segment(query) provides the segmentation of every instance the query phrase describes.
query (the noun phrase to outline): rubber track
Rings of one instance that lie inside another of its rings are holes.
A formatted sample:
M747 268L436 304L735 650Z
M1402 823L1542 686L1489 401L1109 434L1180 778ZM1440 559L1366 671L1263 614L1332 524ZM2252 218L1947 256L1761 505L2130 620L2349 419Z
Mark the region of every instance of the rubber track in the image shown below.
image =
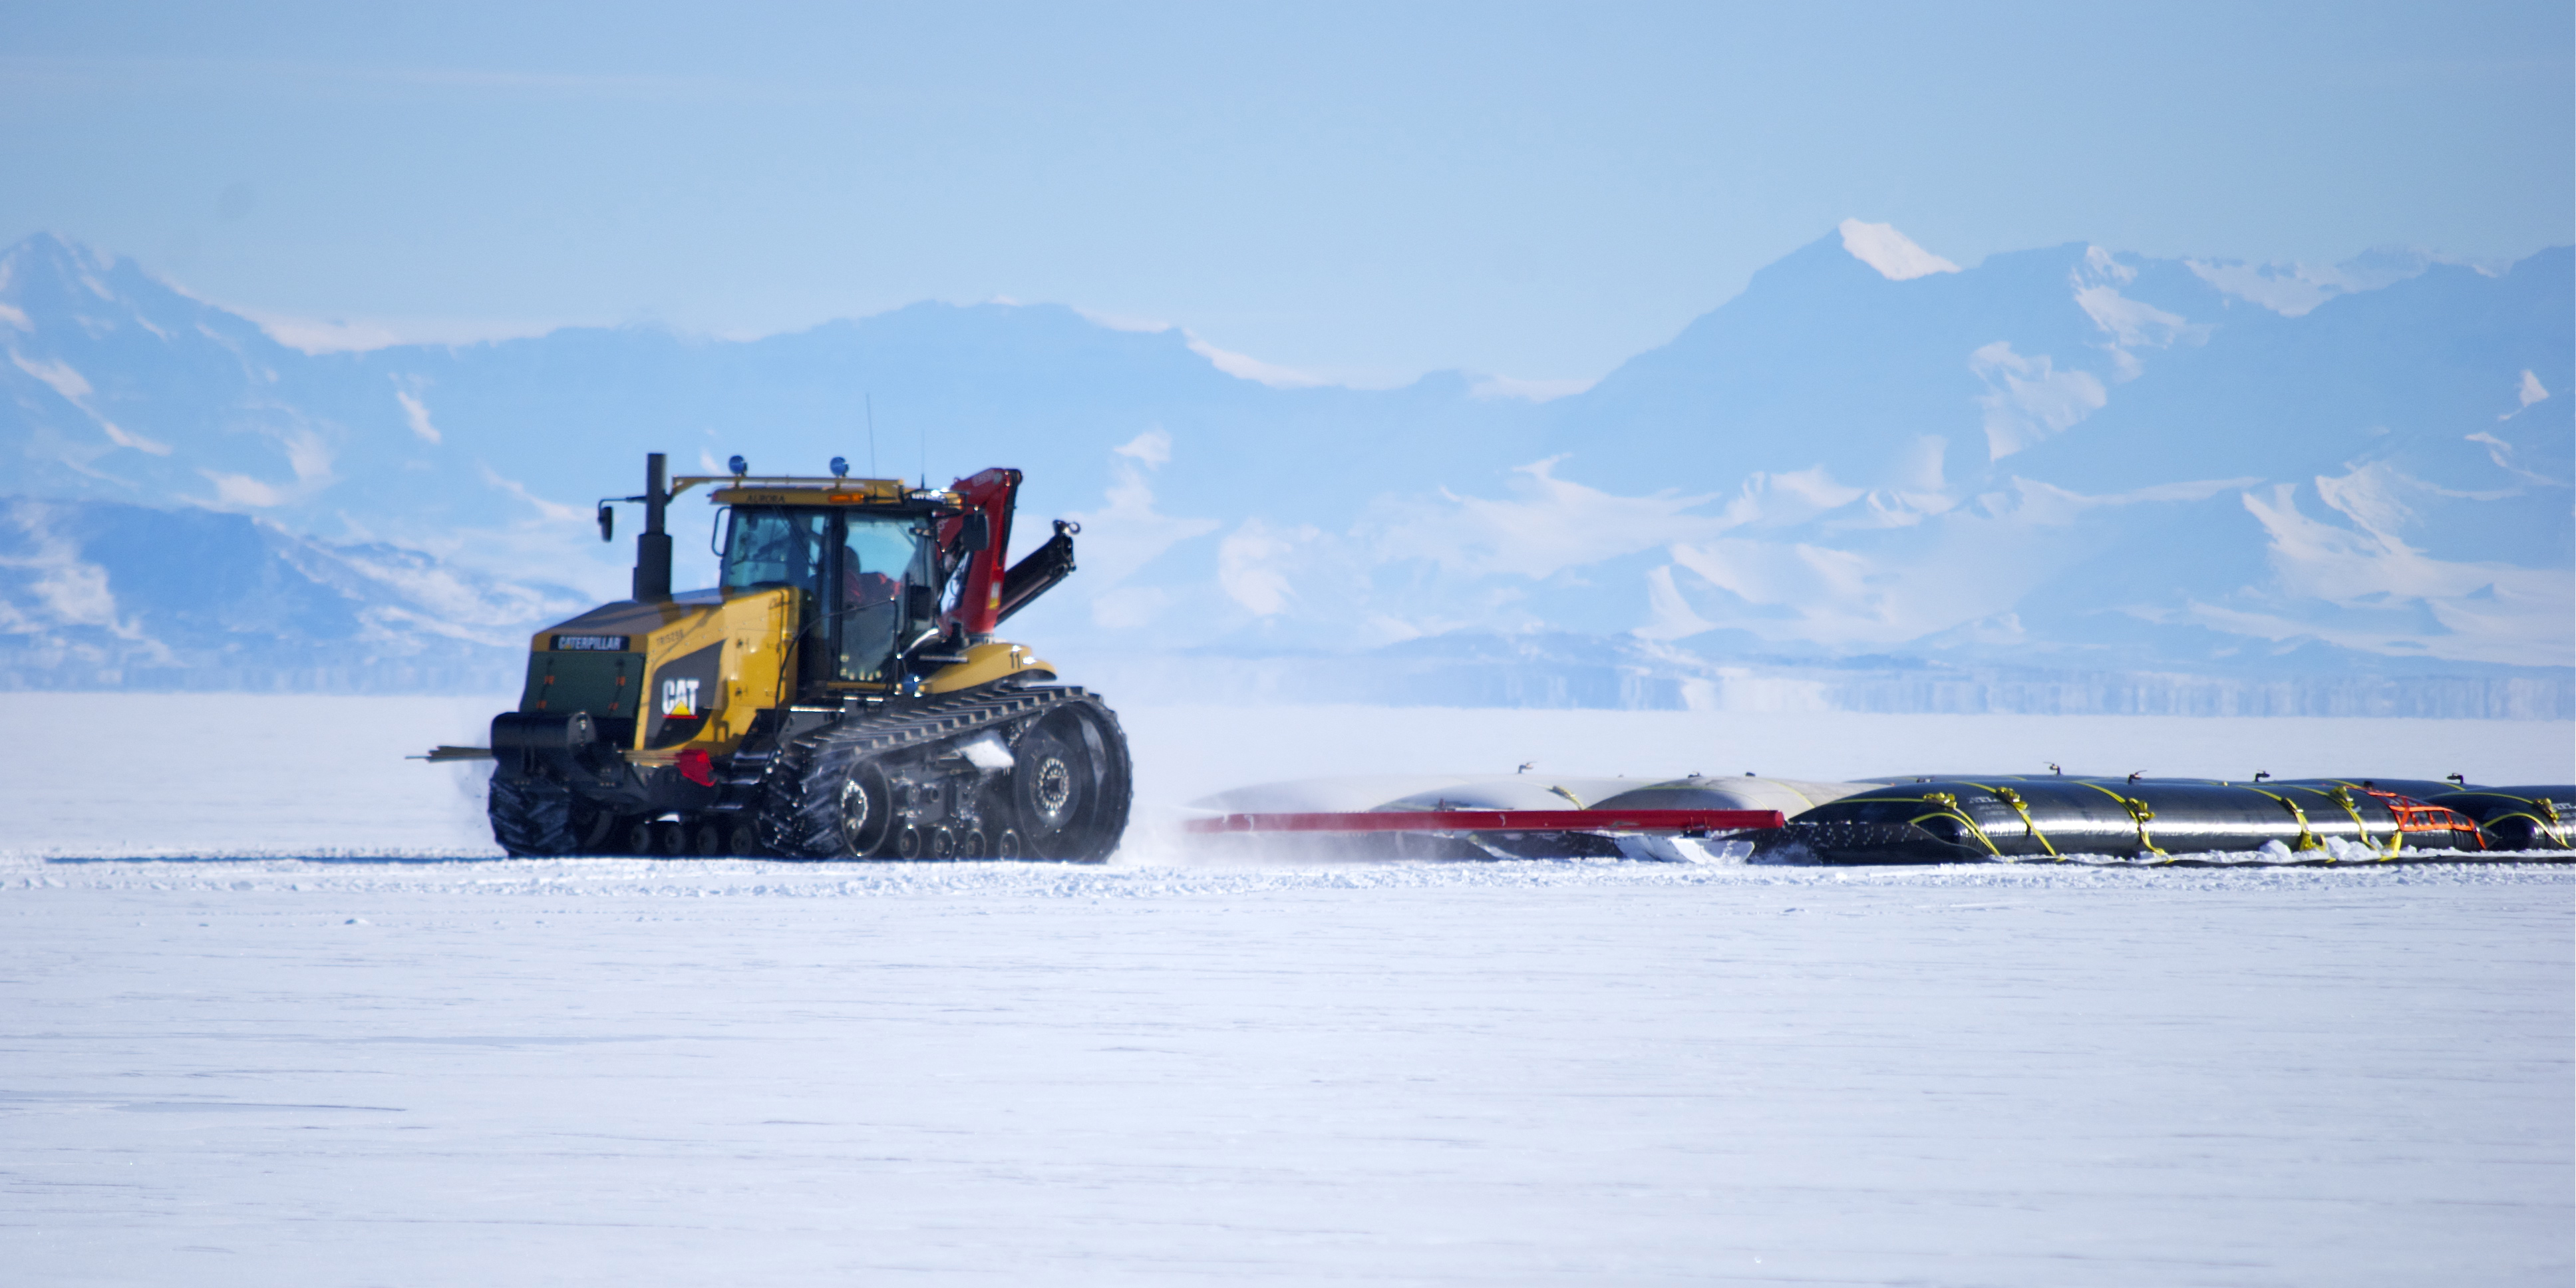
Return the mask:
M970 735L985 729L1073 704L1099 705L1096 698L1080 687L1064 686L979 691L938 698L840 722L797 739L768 764L757 806L760 838L770 849L791 857L839 857L838 795L807 791L812 783L841 783L859 762Z
M571 791L566 785L539 778L507 777L495 774L488 787L487 812L496 841L512 856L549 856L569 853L576 848L571 819Z

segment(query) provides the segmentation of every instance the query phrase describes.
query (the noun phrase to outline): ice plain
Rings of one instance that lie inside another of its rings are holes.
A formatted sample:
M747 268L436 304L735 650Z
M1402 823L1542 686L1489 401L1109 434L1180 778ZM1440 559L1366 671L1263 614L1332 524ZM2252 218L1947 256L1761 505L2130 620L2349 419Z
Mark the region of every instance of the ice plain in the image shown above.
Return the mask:
M0 699L18 729L0 772L15 788L0 895L0 1264L26 1283L783 1282L793 1280L1144 1282L2566 1283L2576 1236L2576 902L2566 869L1695 868L1644 864L1197 864L1171 845L1172 806L1220 786L1310 773L1501 769L1526 758L1639 774L2023 767L2005 758L2178 773L2251 768L2566 780L2576 753L2565 726L2464 723L1128 708L1150 828L1109 868L493 859L468 771L398 761L433 741L469 741L494 704L478 700L17 695Z

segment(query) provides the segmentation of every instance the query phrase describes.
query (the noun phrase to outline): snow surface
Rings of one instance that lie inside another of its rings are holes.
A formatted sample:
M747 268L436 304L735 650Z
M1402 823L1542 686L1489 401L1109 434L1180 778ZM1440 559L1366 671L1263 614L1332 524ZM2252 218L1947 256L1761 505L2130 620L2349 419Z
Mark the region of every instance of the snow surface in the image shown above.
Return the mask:
M1694 773L1820 781L1923 772L2042 773L2054 761L2070 772L2249 778L2260 769L2282 778L2332 776L2436 779L2457 771L2480 783L2576 782L2576 731L2567 721L1898 715L1833 712L1714 712L1423 708L1144 706L1111 695L1137 756L1138 812L1127 860L1171 860L1182 805L1246 785L1331 775L1422 776L1424 786L1511 773L1522 761L1555 778L1627 776L1644 784ZM82 855L421 851L495 855L482 814L483 765L404 761L436 744L485 745L490 715L515 704L516 694L453 698L214 694L76 694L0 692L0 718L27 734L0 741L0 781L12 785L12 816L1 848Z
M1188 865L1150 841L1108 868L484 859L470 772L392 759L431 742L467 740L491 705L465 700L13 695L0 701L19 737L0 766L21 820L0 860L0 1262L17 1283L1704 1282L1995 1284L2566 1284L2575 1240L2575 875L2565 869L2446 866L2157 870L2041 865L1906 869L1710 868L1663 864ZM1998 716L1927 725L1690 728L1651 713L1183 711L1128 710L1149 800L1176 803L1210 785L1416 761L1483 771L1535 740L1604 771L1722 770L1672 759L1765 732L1763 769L1816 777L2022 754L2050 723ZM2263 750L2283 775L2352 767L2564 779L2566 744L2515 747L2516 723L2059 721L2064 756Z

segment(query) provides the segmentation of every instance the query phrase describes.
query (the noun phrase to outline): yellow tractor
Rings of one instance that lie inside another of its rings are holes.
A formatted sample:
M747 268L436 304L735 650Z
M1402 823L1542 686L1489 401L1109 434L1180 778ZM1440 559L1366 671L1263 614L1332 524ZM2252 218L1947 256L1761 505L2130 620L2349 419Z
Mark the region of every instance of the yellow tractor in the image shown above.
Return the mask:
M512 854L759 855L806 858L1105 860L1120 842L1131 804L1131 761L1115 714L1022 646L994 638L997 625L1073 572L1074 524L1057 520L1053 537L1017 564L1004 568L1020 471L991 468L940 489L850 477L837 457L829 477L752 477L738 456L729 475L665 479L665 456L648 455L645 494L600 502L601 539L612 539L615 502L644 506L631 595L535 633L519 708L494 717L490 749L439 748L431 758L493 757L488 813L496 840ZM674 595L666 507L680 495L701 487L718 508L719 585Z

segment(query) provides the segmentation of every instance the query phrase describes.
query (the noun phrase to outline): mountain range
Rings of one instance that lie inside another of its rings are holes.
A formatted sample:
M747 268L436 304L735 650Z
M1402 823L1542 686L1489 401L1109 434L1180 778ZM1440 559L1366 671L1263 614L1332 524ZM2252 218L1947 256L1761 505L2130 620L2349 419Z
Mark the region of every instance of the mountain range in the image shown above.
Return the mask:
M1112 325L1058 305L928 304L751 341L689 337L651 328L579 329L485 344L310 353L123 260L44 234L0 253L0 444L16 467L0 522L0 684L436 686L507 673L526 629L566 606L620 592L627 549L596 542L591 503L636 491L644 451L708 473L739 452L759 471L815 472L834 454L887 475L946 477L1001 463L1028 470L1023 511L1082 521L1081 574L1012 625L1015 634L1101 673L1200 675L1210 688L1272 697L1725 706L1769 690L1725 676L1796 676L1813 703L1891 708L2354 710L2568 716L2576 651L2576 256L2563 247L2484 269L2396 251L2328 269L2149 258L2076 243L1953 265L1884 226L1850 221L1757 274L1742 293L1582 391L1540 400L1510 381L1445 371L1384 391L1312 385L1167 329ZM683 580L709 571L704 511L682 507Z

